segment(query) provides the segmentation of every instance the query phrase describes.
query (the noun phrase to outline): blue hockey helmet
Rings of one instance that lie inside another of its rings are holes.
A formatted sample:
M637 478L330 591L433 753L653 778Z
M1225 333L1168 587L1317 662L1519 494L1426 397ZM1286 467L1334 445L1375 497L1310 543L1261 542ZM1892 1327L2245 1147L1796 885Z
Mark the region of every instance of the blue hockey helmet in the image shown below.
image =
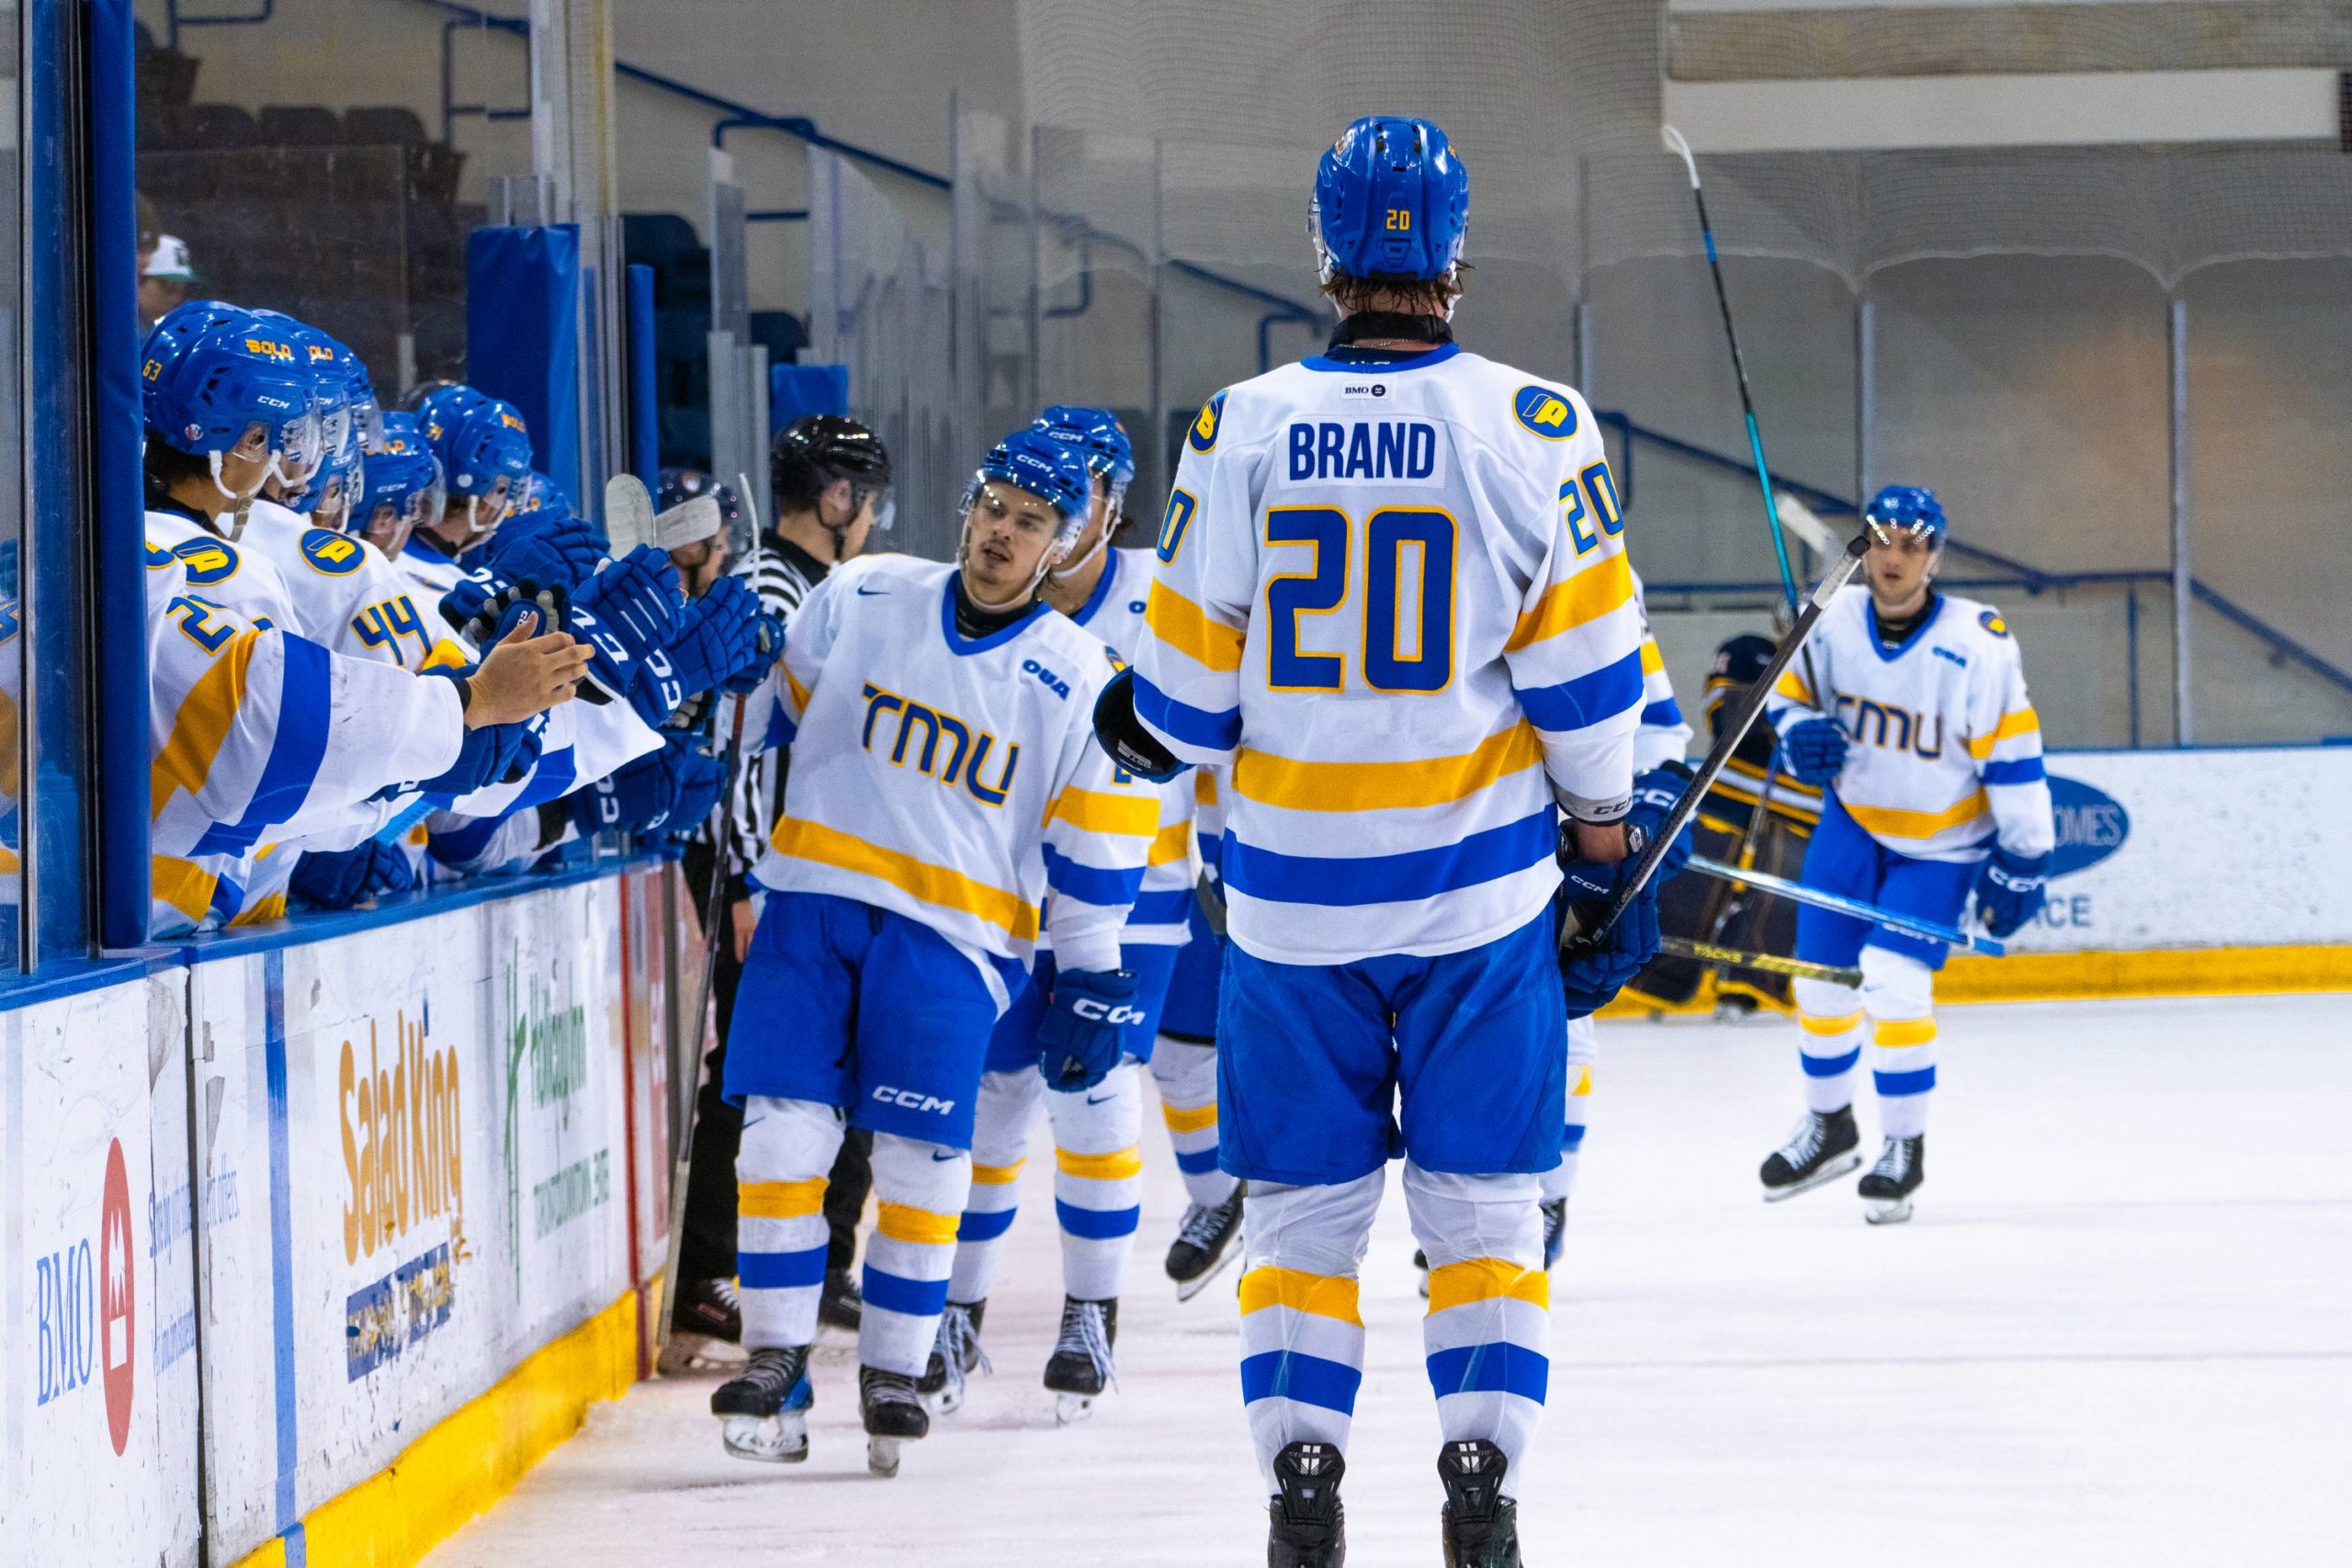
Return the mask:
M222 300L206 299L187 301L158 320L146 334L141 350L142 390L151 400L157 385L166 380L184 351L196 337L216 326L246 320L252 313L243 308Z
M1062 523L1055 540L1055 548L1066 550L1081 534L1091 508L1092 477L1083 451L1030 427L1010 433L991 448L978 468L969 495L976 500L979 486L989 482L1005 482L1041 498L1061 513Z
M389 558L397 558L415 527L439 520L446 507L446 493L441 468L414 414L391 411L385 414L381 436L364 457L364 488L350 514L355 530Z
M569 498L551 477L534 468L526 477L518 491L514 511L518 513L546 511L561 515L571 515L573 511Z
M1135 479L1136 466L1132 443L1119 419L1107 408L1080 405L1055 405L1047 407L1030 428L1082 452L1091 471L1107 476L1114 491L1122 490Z
M264 434L266 452L281 472L315 468L321 454L320 421L313 399L314 378L294 341L269 321L243 314L216 322L175 345L156 344L151 333L151 347L166 349L164 357L151 356L143 368L145 413L151 437L187 455L210 457L217 482L221 456L241 446L257 428Z
M451 493L470 496L518 496L531 471L532 454L528 428L513 403L487 397L455 407L445 401L424 423L425 437L444 464Z
M1352 122L1319 160L1306 228L1317 248L1320 278L1327 283L1336 275L1363 278L1430 281L1446 276L1459 260L1469 214L1469 176L1441 127L1422 118L1368 115Z
M319 460L307 467L289 461L281 464L278 476L290 487L304 485L325 461L342 457L350 447L350 401L347 372L341 365L336 343L324 333L285 312L261 308L251 312L253 320L277 331L294 348L298 364L308 372L312 384L311 401L319 416L321 430Z
M1874 543L1891 544L1899 534L1925 539L1939 550L1946 539L1949 525L1943 509L1932 491L1921 486L1888 485L1873 496L1862 513L1864 525Z
M330 338L343 378L349 412L352 446L363 451L376 445L382 436L382 408L366 363L345 343Z

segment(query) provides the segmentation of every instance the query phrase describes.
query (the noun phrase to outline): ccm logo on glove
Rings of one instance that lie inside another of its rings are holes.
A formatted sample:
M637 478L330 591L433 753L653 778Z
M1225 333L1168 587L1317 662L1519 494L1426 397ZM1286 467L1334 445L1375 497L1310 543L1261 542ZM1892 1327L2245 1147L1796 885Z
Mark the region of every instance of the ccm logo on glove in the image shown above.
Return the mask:
M1076 996L1068 1004L1069 1010L1079 1017L1089 1021L1114 1026L1141 1022L1147 1015L1142 1010L1122 1002L1107 1003L1092 997Z

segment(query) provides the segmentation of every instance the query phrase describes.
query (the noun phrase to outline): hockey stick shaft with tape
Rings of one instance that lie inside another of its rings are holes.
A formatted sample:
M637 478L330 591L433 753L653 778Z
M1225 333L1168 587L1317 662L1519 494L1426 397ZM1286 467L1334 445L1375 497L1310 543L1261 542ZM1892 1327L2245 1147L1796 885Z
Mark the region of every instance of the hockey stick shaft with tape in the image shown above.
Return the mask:
M2006 945L1996 939L1815 888L1765 873L1737 867L1695 854L1687 863L1690 869L1724 881L1745 884L1825 910L1844 914L1911 935L1990 956L2006 956Z
M1660 939L1660 953L1713 964L1821 980L1858 987L1862 978L1860 968L1837 966L1768 953L1749 952L1668 935Z
M1596 919L1585 919L1583 910L1571 906L1561 922L1561 948L1600 942L1651 880L1670 848L1761 713L1776 683L1804 645L1830 602L1852 577L1868 547L1867 536L1856 536L1815 589L1763 671L1739 700L1718 732L1714 743L1663 822L1641 852L1633 873L1623 882Z

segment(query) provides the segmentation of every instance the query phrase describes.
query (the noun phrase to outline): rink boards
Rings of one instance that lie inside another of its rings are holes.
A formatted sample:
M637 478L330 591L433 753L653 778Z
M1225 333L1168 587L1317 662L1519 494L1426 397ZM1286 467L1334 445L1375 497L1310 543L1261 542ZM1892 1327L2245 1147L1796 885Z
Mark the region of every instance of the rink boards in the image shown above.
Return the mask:
M591 1392L607 1394L637 1375L640 1292L660 1269L666 1222L666 944L661 937L665 869L636 869L296 942L236 943L158 962L151 974L0 1014L0 1304L5 1304L6 1455L0 1483L0 1560L195 1563L201 1523L214 1565L268 1547L272 1560L308 1561L304 1523L333 1498L351 1533L435 1539L535 1457L500 1450L516 1433L560 1440ZM370 1482L436 1427L470 1409L475 1420L460 1452L409 1452L399 1488Z

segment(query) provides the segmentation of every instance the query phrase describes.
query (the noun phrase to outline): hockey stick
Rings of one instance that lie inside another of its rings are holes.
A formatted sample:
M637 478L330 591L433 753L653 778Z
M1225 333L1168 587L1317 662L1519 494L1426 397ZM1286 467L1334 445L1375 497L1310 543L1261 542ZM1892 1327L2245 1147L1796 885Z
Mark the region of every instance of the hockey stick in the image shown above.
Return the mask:
M1991 956L2005 956L2006 945L1996 939L1808 886L1766 873L1742 869L1694 853L1687 863L1690 869L1728 882L1744 883L1797 902L1884 926L1906 934Z
M707 1068L702 1044L702 1019L713 991L720 933L718 921L726 877L724 864L725 844L748 698L737 695L722 769L725 789L709 819L712 840L711 885L705 897L703 964L696 1005L690 1013L695 1046L684 1134L673 1162L670 1217L662 1307L654 1342L657 1364L673 1334L694 1138L698 1120L700 1093ZM752 518L752 574L756 581L761 539L755 510ZM748 482L739 475L740 497L748 510L755 506Z
M1868 546L1867 536L1857 535L1815 590L1764 670L1741 698L1702 763L1655 834L1641 851L1634 870L1605 906L1571 906L1563 915L1559 942L1563 953L1599 943L1651 880L1674 842L1761 713L1775 683L1799 652L1828 604L1858 569Z
M1850 987L1860 987L1862 977L1860 968L1836 966L1773 954L1749 952L1677 937L1661 937L1660 951L1677 957L1713 963L1718 966L1739 967L1769 973L1819 979Z

